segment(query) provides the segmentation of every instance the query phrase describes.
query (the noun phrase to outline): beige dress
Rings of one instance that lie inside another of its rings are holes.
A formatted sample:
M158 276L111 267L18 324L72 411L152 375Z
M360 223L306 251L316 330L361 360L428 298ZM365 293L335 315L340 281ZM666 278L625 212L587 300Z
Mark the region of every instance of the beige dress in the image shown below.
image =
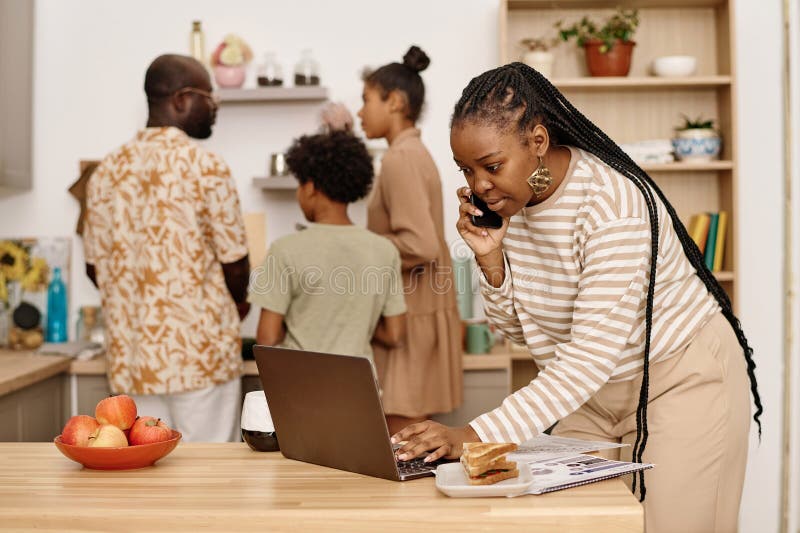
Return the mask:
M420 131L412 128L401 132L392 142L382 161L382 167L368 206L368 229L391 240L400 251L405 296L408 309L407 336L403 347L389 350L377 344L372 346L383 395L385 413L411 417L450 412L462 403L462 362L461 325L455 295L455 286L449 249L444 238L442 188L438 171L431 156L420 140Z

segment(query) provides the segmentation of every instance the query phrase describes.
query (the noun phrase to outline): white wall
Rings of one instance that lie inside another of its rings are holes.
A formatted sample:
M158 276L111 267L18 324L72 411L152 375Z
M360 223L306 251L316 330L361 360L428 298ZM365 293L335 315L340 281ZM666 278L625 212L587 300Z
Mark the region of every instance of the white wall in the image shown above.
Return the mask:
M792 2L789 15L790 29L790 100L790 141L793 149L791 155L791 214L792 292L793 296L791 322L793 326L791 332L792 346L791 355L792 359L790 408L790 458L788 467L791 474L788 496L788 531L798 531L800 527L800 421L797 416L800 411L800 324L798 320L800 316L800 152L797 148L800 135L800 7L797 2Z
M311 47L322 66L322 82L330 88L332 97L356 108L360 102L360 69L399 59L411 42L420 45L433 59L424 76L428 90L428 106L421 124L423 137L439 165L446 190L446 217L453 221L457 209L450 193L460 182L449 152L447 124L451 108L469 78L494 65L497 57L497 0L407 0L403 2L344 0L247 1L175 0L170 2L87 0L76 1L38 0L37 8L35 84L34 189L23 195L0 199L0 236L72 234L77 214L76 203L65 191L76 175L78 159L99 157L126 140L144 123L146 109L141 87L146 66L153 57L163 52L186 52L192 18L203 20L209 51L226 32L236 32L248 40L257 54L274 49L288 72L304 47ZM782 191L781 2L736 1L740 179L739 200L739 308L744 328L756 352L760 389L766 410L762 443L753 440L742 508L742 531L756 533L778 531L782 377ZM300 218L291 195L271 196L251 187L251 176L263 173L268 153L284 149L293 136L315 128L317 107L305 104L226 107L220 111L215 134L207 144L226 158L234 172L245 211L266 210L270 240L289 231ZM81 248L76 239L72 278L73 288L72 307L98 302L96 292L84 278ZM448 239L455 239L453 224L447 224Z
M737 100L739 137L738 153L740 162L738 200L739 225L738 270L740 294L736 294L741 322L754 350L760 391L765 410L762 420L764 430L760 446L756 438L751 439L750 457L741 511L741 532L778 532L780 498L783 373L783 259L784 255L783 208L783 119L781 2L777 0L766 2L735 0L738 96Z
M77 175L78 159L98 158L130 138L146 122L146 107L142 85L147 64L157 55L168 52L187 53L192 19L202 19L209 53L227 32L235 32L249 41L258 61L265 50L275 51L289 77L302 48L310 48L321 65L321 76L333 99L344 101L354 112L359 108L362 84L359 76L364 66L374 67L400 59L411 44L420 45L433 60L423 75L427 88L427 105L420 123L424 140L438 163L447 192L446 217L453 221L458 208L450 193L461 182L449 151L448 120L455 101L470 78L495 65L497 58L497 0L406 1L402 4L353 0L249 1L178 0L174 1L38 0L36 14L34 161L34 190L22 195L0 199L0 237L73 234L78 211L76 202L65 192ZM251 186L251 177L265 174L268 154L286 149L293 137L316 130L319 103L222 106L213 137L205 144L225 157L233 171L245 211L266 211L269 241L290 231L303 218L290 192L266 193ZM79 239L74 239L71 308L99 302L98 295L83 274L83 258ZM355 220L364 220L363 204L354 210ZM447 224L448 240L457 237L452 224ZM249 85L256 84L252 71Z

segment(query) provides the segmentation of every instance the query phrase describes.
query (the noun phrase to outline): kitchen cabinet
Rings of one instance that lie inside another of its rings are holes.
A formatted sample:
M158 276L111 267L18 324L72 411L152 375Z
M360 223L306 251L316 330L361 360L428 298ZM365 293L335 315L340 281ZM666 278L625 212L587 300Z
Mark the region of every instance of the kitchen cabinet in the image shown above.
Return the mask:
M60 374L0 397L0 441L51 441L60 431L65 421L64 386L64 376Z
M27 0L0 0L0 195L9 194L30 189L32 185L32 145L33 63L34 9L35 3Z

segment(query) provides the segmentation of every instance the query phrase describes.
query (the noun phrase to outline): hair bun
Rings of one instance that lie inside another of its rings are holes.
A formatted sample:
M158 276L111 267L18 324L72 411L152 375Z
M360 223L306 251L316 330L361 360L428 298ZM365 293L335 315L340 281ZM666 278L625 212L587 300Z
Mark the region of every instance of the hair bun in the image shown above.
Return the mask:
M420 72L426 69L430 65L430 60L426 53L416 45L412 45L403 57L403 64L416 72Z

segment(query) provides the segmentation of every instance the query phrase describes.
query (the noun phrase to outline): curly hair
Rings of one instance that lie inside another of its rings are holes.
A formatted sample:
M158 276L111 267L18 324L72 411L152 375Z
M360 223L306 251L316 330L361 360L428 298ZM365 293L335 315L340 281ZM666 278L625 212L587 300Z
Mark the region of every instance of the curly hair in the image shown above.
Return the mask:
M369 193L374 177L372 159L362 141L349 132L343 131L335 131L328 133L302 136L294 141L286 156L287 166L302 185L311 180L315 187L333 201L344 203L352 203L364 197Z

